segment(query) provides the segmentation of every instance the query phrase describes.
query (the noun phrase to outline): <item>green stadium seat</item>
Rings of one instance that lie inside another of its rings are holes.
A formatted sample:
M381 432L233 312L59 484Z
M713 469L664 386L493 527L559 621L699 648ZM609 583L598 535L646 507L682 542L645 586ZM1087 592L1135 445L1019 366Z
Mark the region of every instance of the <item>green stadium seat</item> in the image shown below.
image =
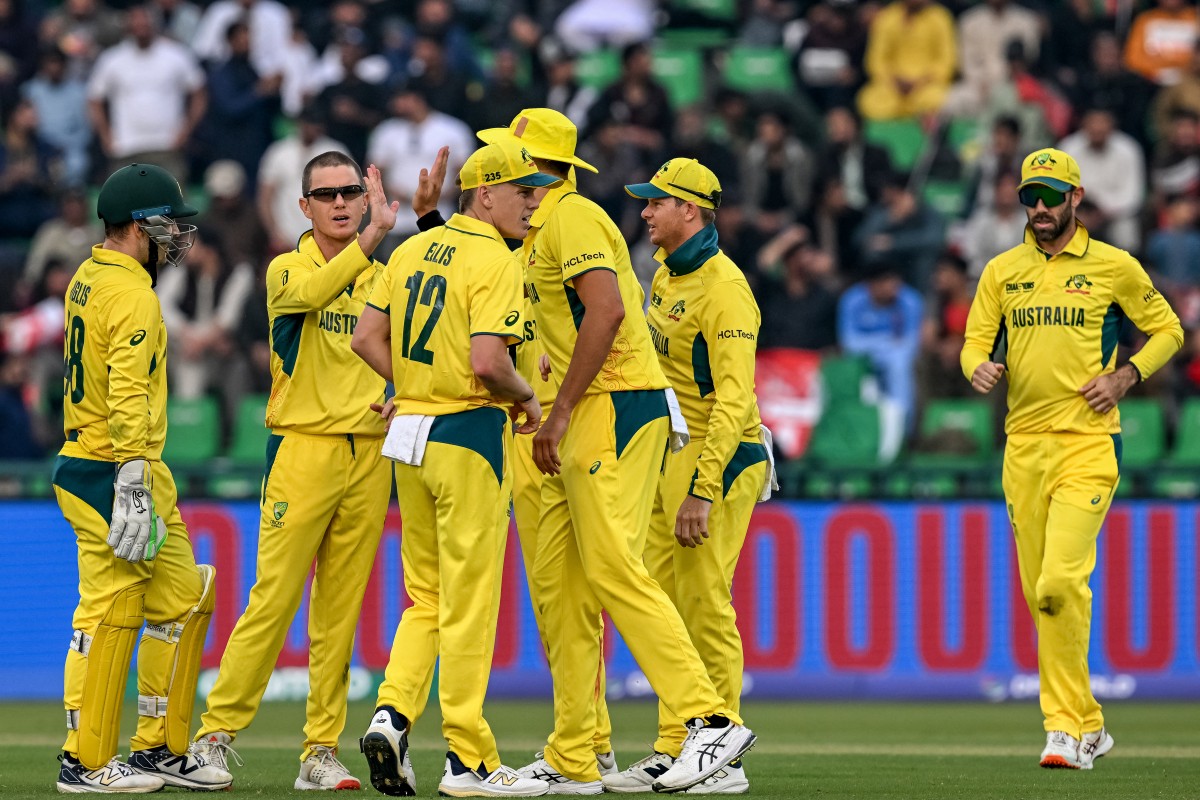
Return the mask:
M242 398L236 411L233 427L233 438L227 455L235 464L247 466L262 466L265 458L265 449L269 432L265 425L265 417L268 395L259 395L255 394Z
M168 399L167 406L168 429L163 454L164 461L170 466L176 464L195 464L207 461L217 455L221 438L219 411L217 401L209 396L192 400Z
M980 126L978 120L974 118L955 118L950 122L946 135L946 141L961 161L972 163L979 159L982 148L982 143L980 139Z
M602 49L581 55L575 62L575 77L581 85L603 90L616 81L621 72L620 54L614 50Z
M866 120L864 124L864 137L867 141L882 147L888 151L893 167L905 171L911 170L925 146L926 137L919 121L912 119L896 119L892 120Z
M861 402L855 398L828 402L814 430L801 464L805 472L804 493L811 497L852 499L869 496L871 489L871 470L880 465L881 426L878 408Z
M870 365L867 357L851 355L823 357L820 364L820 373L826 406L837 405L845 401L860 402L863 384L870 374Z
M673 10L689 12L716 22L735 22L738 18L738 5L737 0L670 0L670 6Z
M781 48L770 48L735 46L729 49L726 57L722 76L725 84L729 87L750 93L767 92L790 92L794 90L794 81L789 54Z
M1191 498L1200 497L1200 398L1189 398L1183 404L1180 415L1175 445L1163 460L1152 483L1153 492L1157 496L1177 498ZM1130 401L1126 400L1119 404L1123 431L1127 431L1127 408ZM1122 440L1127 453L1132 434L1123 433Z
M702 99L704 90L704 65L701 53L695 49L659 46L655 49L653 55L653 71L655 76L665 87L673 107L677 109L696 103Z
M968 186L962 181L940 181L930 180L924 185L922 194L925 201L945 217L954 218L961 216L966 203Z
M709 50L726 47L729 43L731 37L727 31L719 28L666 28L658 31L658 39L665 45L673 47Z
M904 469L890 476L885 487L886 494L895 497L949 498L960 494L960 473L964 471L980 471L992 464L995 453L992 407L986 402L968 399L945 399L932 401L925 410L920 424L919 445L922 449L908 456Z
M1122 401L1119 405L1122 431L1122 467L1148 467L1156 464L1162 459L1165 449L1165 423L1162 408L1157 400L1146 398L1130 398Z

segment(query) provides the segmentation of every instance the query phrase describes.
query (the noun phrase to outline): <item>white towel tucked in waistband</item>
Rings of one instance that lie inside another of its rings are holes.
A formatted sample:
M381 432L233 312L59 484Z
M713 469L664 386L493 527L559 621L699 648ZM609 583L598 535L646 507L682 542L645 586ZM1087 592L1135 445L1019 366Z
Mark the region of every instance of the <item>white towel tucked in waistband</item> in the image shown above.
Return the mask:
M760 424L760 429L763 443L766 449L768 464L763 487L759 497L760 502L770 500L773 490L778 490L779 486L775 466L775 457L773 451L773 435L767 426Z
M680 407L677 396L672 388L668 387L665 391L669 411L670 423L670 448L672 453L677 453L690 443L690 433Z
M421 415L397 415L393 419L382 448L382 455L390 459L406 465L421 466L431 426L436 417Z

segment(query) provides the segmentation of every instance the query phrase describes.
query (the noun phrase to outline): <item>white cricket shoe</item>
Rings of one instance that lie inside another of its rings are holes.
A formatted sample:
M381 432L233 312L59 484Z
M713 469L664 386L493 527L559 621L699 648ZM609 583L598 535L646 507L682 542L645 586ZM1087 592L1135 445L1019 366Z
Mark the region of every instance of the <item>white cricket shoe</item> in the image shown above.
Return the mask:
M438 788L439 795L453 797L524 797L541 796L547 794L550 788L546 781L522 777L518 772L502 765L488 775L467 768L456 755L451 752L447 757L443 777Z
M670 769L676 760L669 755L656 751L649 756L636 762L624 771L613 774L602 774L602 781L606 791L614 793L643 793L651 791L653 783Z
M615 775L620 773L613 750L606 753L597 753L596 756L598 769L602 777L605 775Z
M739 758L700 783L692 786L684 792L690 794L743 794L748 792L749 784L744 771L742 760Z
M1080 743L1079 752L1081 764L1081 769L1092 769L1095 760L1107 754L1114 747L1115 741L1103 726L1100 730L1084 734Z
M229 734L222 732L215 732L194 741L189 750L196 758L202 758L210 765L226 772L230 772L228 763L230 758L239 766L243 766L243 762L235 750L231 746L232 738Z
M361 790L361 783L336 757L336 749L318 745L310 747L310 755L302 762L299 774L294 783L294 790Z
M1080 756L1080 742L1072 736L1062 731L1049 731L1047 735L1047 743L1041 755L1040 766L1044 768L1058 768L1079 769L1083 766Z
M194 742L183 755L176 755L164 745L154 748L131 752L129 763L132 768L145 775L152 775L161 778L166 785L197 791L217 791L226 789L233 783L233 776L228 771L208 762L205 756L197 754Z
M378 791L389 796L416 796L416 782L408 751L407 731L396 728L388 711L381 709L376 712L366 733L360 741L360 749L366 758L369 767L371 784Z
M651 788L658 792L680 792L700 783L746 753L755 743L756 737L750 729L723 718L724 725L718 727L709 719L695 718L687 722L689 733L683 744L680 755L670 769L656 780Z
M578 781L570 778L557 771L544 757L544 753L539 751L535 761L517 770L522 777L544 781L550 786L547 794L556 795L586 795L603 794L604 786L600 780L590 781Z
M65 752L58 757L61 763L59 778L55 786L59 793L147 793L159 791L164 785L162 778L155 775L142 774L116 757L110 760L105 766L95 770L91 770Z

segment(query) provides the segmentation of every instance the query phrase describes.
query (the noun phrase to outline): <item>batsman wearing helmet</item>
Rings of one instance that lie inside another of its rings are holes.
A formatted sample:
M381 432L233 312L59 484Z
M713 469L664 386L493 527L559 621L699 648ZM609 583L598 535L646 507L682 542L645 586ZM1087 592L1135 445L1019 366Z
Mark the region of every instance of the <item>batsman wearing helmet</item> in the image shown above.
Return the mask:
M1042 768L1088 769L1114 746L1091 688L1088 661L1092 595L1088 585L1096 560L1096 540L1120 479L1121 423L1117 404L1129 388L1163 366L1184 343L1180 321L1137 261L1126 252L1091 237L1074 215L1084 195L1077 161L1061 150L1044 149L1025 157L1018 192L1029 219L1024 242L992 259L985 267L969 314L960 367L976 391L987 394L1008 374L1008 408L1002 484L1013 530L1023 593L1037 628L1041 707L1047 741L1040 758ZM1119 367L1116 362L1117 335L1123 317L1150 336L1140 351ZM996 354L1006 343L1007 357L1002 363Z
M177 489L161 455L166 435L166 372L167 336L154 286L159 266L181 263L196 227L176 222L198 212L184 201L178 182L161 167L133 163L114 172L102 186L96 203L106 236L73 276L65 301L64 423L66 440L54 464L52 480L58 502L77 539L80 600L73 617L74 632L65 665L64 701L68 731L56 788L67 793L143 793L171 785L195 790L226 789L232 776L189 749L189 732L201 656L213 605L213 567L197 564L177 504ZM144 621L145 627L138 653L138 722L128 764L117 759L117 749L125 683L135 643Z

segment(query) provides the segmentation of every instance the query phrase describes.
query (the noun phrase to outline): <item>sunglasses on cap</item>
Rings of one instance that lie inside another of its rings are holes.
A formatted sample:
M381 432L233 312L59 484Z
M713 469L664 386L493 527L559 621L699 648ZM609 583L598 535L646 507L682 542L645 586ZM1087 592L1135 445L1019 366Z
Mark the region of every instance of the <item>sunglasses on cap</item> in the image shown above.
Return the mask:
M1019 201L1024 207L1035 208L1040 200L1046 208L1054 208L1066 202L1069 192L1062 192L1042 184L1030 184L1019 189L1018 194Z
M366 190L364 186L355 184L351 185L336 187L322 187L311 189L303 195L309 198L314 198L323 202L333 202L339 194L348 201L356 199L364 194Z
M668 182L668 185L692 195L713 203L715 207L720 207L722 196L721 190L714 190L710 193L706 194L677 184Z

